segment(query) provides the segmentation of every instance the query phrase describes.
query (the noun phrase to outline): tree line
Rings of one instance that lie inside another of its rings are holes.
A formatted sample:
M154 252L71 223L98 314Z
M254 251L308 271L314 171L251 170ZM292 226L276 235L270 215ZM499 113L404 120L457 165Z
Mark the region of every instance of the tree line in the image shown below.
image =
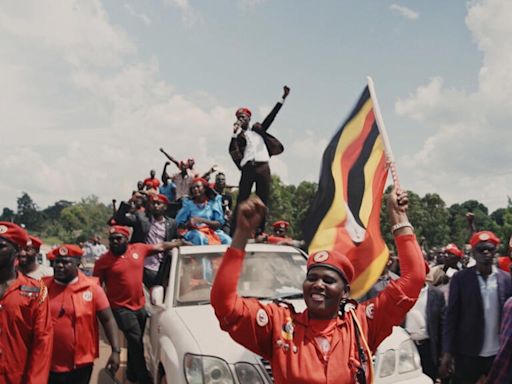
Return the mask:
M485 205L475 200L471 200L447 206L439 194L431 192L421 196L412 191L408 191L410 200L408 216L415 229L418 240L427 249L444 246L452 241L460 247L467 243L470 236L470 230L467 223L466 214L471 212L474 216L474 223L479 230L491 230L502 239L500 254L508 253L508 240L512 234L512 201L509 197L507 208L500 208L491 213ZM56 242L79 242L87 240L94 234L105 234L107 222L112 214L112 206L104 204L94 195L83 198L78 202L60 200L44 209L40 209L27 192L23 192L17 200L17 209L3 208L0 221L12 221L25 226L30 231L46 239L50 238ZM285 185L278 176L273 175L267 219L267 227L270 231L272 222L283 219L290 223L289 235L297 239L302 239L302 227L306 218L317 189L317 183L304 181L297 185ZM384 238L390 247L394 245L386 215L384 198L381 213L381 227ZM389 193L391 187L388 187L385 193Z

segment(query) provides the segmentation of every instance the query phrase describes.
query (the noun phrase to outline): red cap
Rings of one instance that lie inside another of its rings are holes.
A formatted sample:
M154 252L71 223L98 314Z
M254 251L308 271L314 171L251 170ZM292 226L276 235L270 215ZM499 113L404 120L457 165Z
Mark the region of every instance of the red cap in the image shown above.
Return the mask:
M346 255L343 254L336 251L319 251L308 256L307 267L308 271L315 267L324 267L332 269L339 273L347 283L351 282L354 276L354 268L351 262Z
M165 195L161 194L154 194L150 195L150 201L156 201L161 202L165 204L169 204L169 200L168 199Z
M75 257L79 258L83 256L83 251L78 245L70 244L63 244L56 248L55 255L57 257Z
M129 239L130 235L130 231L129 228L125 226L115 225L110 227L109 233L112 234L117 233L122 235Z
M18 247L21 248L25 247L30 241L28 233L21 227L16 224L9 222L0 222L0 238L7 240Z
M200 182L206 187L210 186L209 185L206 179L205 179L201 177L197 177L193 179L192 184L194 184L198 182Z
M242 107L237 110L235 115L238 117L242 114L245 114L249 116L250 117L252 116L252 112L247 108L246 107Z
M458 257L463 257L463 253L455 244L451 243L444 248L445 253L446 252L449 253Z
M489 231L481 231L473 234L470 239L470 243L473 249L478 243L483 242L488 242L493 243L496 247L500 242L500 240L493 232Z
M276 221L276 222L272 224L272 227L277 229L278 228L283 229L287 229L289 227L289 223L287 221L281 220L280 221Z
M30 235L29 236L29 244L26 245L32 246L35 249L39 251L42 244L42 240L37 237Z

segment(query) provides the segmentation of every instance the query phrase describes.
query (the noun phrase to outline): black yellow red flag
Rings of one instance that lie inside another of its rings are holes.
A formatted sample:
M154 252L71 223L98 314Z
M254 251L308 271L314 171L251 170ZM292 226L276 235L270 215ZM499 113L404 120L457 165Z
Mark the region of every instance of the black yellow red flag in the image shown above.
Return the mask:
M384 142L376 121L374 104L367 86L347 119L331 140L323 154L318 189L308 216L304 222L303 232L309 253L324 250L337 250L347 255L354 265L355 277L351 284L351 295L356 298L362 296L378 279L388 259L388 249L382 237L380 227L380 212L383 193L388 173Z

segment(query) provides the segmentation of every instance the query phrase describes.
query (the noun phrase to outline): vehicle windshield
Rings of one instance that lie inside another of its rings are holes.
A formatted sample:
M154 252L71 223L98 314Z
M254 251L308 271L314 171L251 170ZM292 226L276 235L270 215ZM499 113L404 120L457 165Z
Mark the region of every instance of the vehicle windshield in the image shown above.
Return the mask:
M289 251L285 252L247 252L244 261L238 288L239 295L245 297L255 297L260 299L293 298L302 298L302 285L306 271L306 260L303 255L298 252ZM209 303L211 287L223 257L223 253L206 253L200 254L182 255L178 261L176 285L177 299L177 305L193 305Z

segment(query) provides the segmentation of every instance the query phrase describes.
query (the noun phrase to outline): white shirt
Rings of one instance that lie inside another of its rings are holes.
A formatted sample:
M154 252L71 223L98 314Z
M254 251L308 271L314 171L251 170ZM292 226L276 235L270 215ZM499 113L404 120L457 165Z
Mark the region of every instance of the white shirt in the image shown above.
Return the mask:
M244 156L241 162L242 168L248 161L264 162L268 162L270 159L269 153L262 136L251 129L253 128L250 128L245 131L245 135L247 143L244 154Z
M484 341L479 356L487 357L496 355L499 349L499 304L498 293L497 270L496 266L492 266L492 273L485 279L483 278L478 270L476 271L480 287L482 299L485 326L484 327Z
M428 287L426 284L421 290L418 299L415 304L407 314L406 319L405 328L410 335L412 340L417 341L424 340L429 338L427 326L427 315L426 311L428 295Z

